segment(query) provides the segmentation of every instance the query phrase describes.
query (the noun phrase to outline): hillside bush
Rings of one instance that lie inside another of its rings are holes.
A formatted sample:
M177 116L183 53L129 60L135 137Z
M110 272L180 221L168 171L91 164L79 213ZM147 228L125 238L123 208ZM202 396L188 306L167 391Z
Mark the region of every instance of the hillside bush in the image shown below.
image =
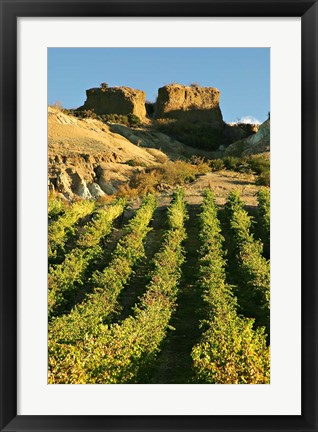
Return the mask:
M223 159L223 163L226 169L234 171L239 171L239 167L240 167L242 163L242 159L237 157L232 156L228 156Z
M222 159L213 159L209 161L210 167L212 172L216 172L221 170L225 168L225 167L224 163Z
M190 160L191 163L196 166L197 170L197 174L203 174L207 173L211 171L210 167L210 163L204 157L196 156L198 155L193 155Z
M88 118L97 119L97 116L95 112L94 113L94 109L90 109L86 110L83 110L82 113L82 118Z
M100 84L101 89L104 91L108 89L109 85L106 83L104 82Z
M128 114L127 117L128 123L131 127L138 126L141 124L141 121L139 117L134 114Z
M271 171L267 170L263 172L257 177L256 183L257 185L266 186L270 186L270 172Z
M264 186L270 186L270 159L264 156L237 157L233 156L228 156L223 158L223 163L225 168L229 170L244 173L253 173L257 175L256 184Z
M256 173L254 174L260 175L264 173L269 173L270 167L270 159L266 157L262 156L259 156L255 157L251 157L247 159L247 162L252 170Z
M200 173L196 166L184 161L179 160L175 161L171 161L159 168L159 171L162 175L162 181L170 185L182 185L189 182L194 181L196 177L196 175Z
M142 123L139 117L133 114L124 115L120 114L96 114L93 109L83 109L71 110L73 109L68 110L64 109L63 111L67 114L71 114L81 119L86 118L90 118L99 120L105 123L118 123L124 125L124 126L135 127L139 126Z
M99 118L102 122L107 123L118 123L127 126L129 125L128 117L126 115L112 114L102 114L104 115L100 115Z
M162 180L162 177L160 173L157 169L152 169L145 172L137 173L135 177L131 181L129 185L131 189L136 190L138 195L144 195L148 193L153 193L157 191L158 187Z
M129 183L119 187L117 194L119 196L129 197L133 198L139 195L143 196L149 193L155 193L167 187L181 186L187 183L194 181L197 176L210 171L209 164L201 160L200 164L197 160L197 165L186 161L178 160L176 161L169 161L159 166L147 168L144 172L140 172L136 173Z

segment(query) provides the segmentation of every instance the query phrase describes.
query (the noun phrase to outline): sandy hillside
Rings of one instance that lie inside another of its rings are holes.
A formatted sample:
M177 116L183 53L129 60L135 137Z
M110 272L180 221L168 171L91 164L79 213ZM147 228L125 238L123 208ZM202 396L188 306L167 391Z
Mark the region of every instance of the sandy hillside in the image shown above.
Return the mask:
M146 127L134 129L118 124L111 124L107 125L98 120L90 119L79 119L71 115L63 113L60 109L49 107L48 114L48 143L49 177L50 184L69 198L78 195L84 198L96 197L115 193L118 187L128 182L137 173L171 160L188 158L194 154L203 155L203 153L174 140L166 135ZM196 204L201 202L203 190L208 187L213 187L218 204L223 204L230 190L238 189L247 205L256 205L256 195L259 187L255 185L255 177L250 174L243 174L230 171L223 171L215 173L208 173L197 178L193 183L184 186L188 203ZM163 205L168 202L173 189L162 193L159 200ZM205 152L204 156L211 156Z

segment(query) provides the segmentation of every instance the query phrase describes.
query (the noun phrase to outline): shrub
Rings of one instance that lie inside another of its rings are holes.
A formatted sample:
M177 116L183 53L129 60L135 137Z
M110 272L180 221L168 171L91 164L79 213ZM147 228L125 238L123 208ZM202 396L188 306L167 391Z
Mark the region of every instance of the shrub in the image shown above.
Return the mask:
M269 173L270 165L270 159L263 156L259 156L257 157L252 157L247 160L247 162L250 167L255 173L259 175L263 173L268 171Z
M125 184L119 186L117 190L117 194L115 194L119 197L122 197L126 198L133 199L139 196L139 195L143 195L135 188L132 188L129 184L125 183Z
M62 110L62 114L63 113L67 115L75 115L75 110L73 109L62 108L61 112Z
M50 105L51 107L56 109L61 110L63 109L62 103L61 101L57 101L52 105Z
M72 111L72 114L77 117L82 119L83 118L92 118L94 119L98 118L98 117L94 111L94 109L89 109L87 110L76 110Z
M132 159L127 161L126 160L125 164L132 167L140 166L140 163L135 160Z
M143 195L149 193L153 193L157 190L157 186L162 182L162 176L160 172L156 169L153 169L147 172L138 173L132 180L130 184L130 186L138 191L138 194Z
M241 164L242 163L240 158L232 156L228 156L223 159L223 163L226 169L236 171L240 168L239 167Z
M105 195L100 196L96 198L95 202L97 207L102 206L106 205L104 204L109 204L113 202L116 198L114 195L109 195L105 194Z
M171 185L181 185L186 182L189 182L195 180L196 175L198 172L197 168L193 165L184 161L178 160L174 162L171 161L161 167L160 170L162 174L163 181Z
M212 173L213 172L219 171L223 169L224 169L225 166L223 160L221 159L213 159L209 162Z
M116 114L104 114L99 116L99 119L105 123L111 122L112 123L117 123L122 124L126 126L130 125L129 124L127 116Z
M101 89L104 91L107 89L108 89L109 85L106 83L104 82L100 84Z
M134 114L128 114L127 118L128 120L129 125L133 127L133 126L137 126L141 124L141 121L139 117Z
M206 161L204 157L202 157L194 155L195 156L192 156L190 160L192 164L196 166L197 172L197 174L204 174L210 172L210 167L209 162Z
M122 124L123 125L132 127L137 126L141 124L141 120L136 115L132 114L125 115L117 114L104 114L98 116L98 119L104 122L105 123L109 122Z
M268 170L263 172L258 176L256 183L258 185L266 186L270 186L270 171Z
M118 196L133 197L140 195L144 195L148 193L155 193L166 186L178 186L195 180L196 176L210 169L208 164L204 162L198 165L195 165L185 161L178 160L176 161L169 161L159 166L150 168L143 172L138 172L132 179L128 185L124 185L119 188L117 194Z

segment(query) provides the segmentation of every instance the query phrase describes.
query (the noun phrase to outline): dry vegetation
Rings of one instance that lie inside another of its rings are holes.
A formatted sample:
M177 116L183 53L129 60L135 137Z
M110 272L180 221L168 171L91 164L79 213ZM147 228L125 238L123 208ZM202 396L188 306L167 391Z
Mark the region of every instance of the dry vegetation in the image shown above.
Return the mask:
M158 193L165 190L194 181L198 175L209 173L210 169L209 164L202 159L196 159L194 163L178 160L174 162L170 161L158 166L148 168L143 172L138 173L132 178L130 182L119 187L118 191L118 195L133 198L133 197L142 196L148 193Z

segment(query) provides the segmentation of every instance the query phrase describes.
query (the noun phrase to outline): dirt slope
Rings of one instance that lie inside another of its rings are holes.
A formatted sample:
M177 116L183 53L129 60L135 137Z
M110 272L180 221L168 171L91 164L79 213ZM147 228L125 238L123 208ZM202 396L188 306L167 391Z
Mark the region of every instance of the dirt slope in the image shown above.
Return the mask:
M117 124L106 125L98 120L90 119L79 119L69 114L65 114L59 109L50 107L48 113L48 152L49 186L63 193L66 197L71 198L77 195L83 198L97 197L102 195L115 193L119 186L126 183L138 172L142 172L148 167L154 166L176 159L188 158L195 154L209 158L214 155L187 146L175 140L164 134L147 127L136 129ZM256 195L258 188L255 184L255 176L225 171L215 173L209 173L197 178L195 182L184 186L188 203L197 204L202 201L202 192L207 187L213 187L218 203L222 204L231 190L238 189L248 205L256 205ZM170 197L172 190L162 194L160 198L164 204Z
M97 120L89 119L78 119L73 116L65 114L57 109L49 108L48 119L48 158L49 186L64 194L67 198L72 198L74 194L86 198L113 192L119 184L127 182L132 175L137 171L158 163L158 159L163 160L168 159L163 153L155 149L148 150L137 146L121 135L110 130L109 126Z
M164 134L147 128L133 129L117 124L106 124L98 120L90 119L79 119L71 115L63 113L60 109L49 107L48 112L48 159L49 187L63 193L67 198L71 198L75 195L85 198L100 196L104 194L112 194L122 184L127 182L137 172L144 171L146 167L153 166L159 163L164 163L169 159L175 160L185 158L197 153L207 156L206 152L196 152L193 148L186 146Z

